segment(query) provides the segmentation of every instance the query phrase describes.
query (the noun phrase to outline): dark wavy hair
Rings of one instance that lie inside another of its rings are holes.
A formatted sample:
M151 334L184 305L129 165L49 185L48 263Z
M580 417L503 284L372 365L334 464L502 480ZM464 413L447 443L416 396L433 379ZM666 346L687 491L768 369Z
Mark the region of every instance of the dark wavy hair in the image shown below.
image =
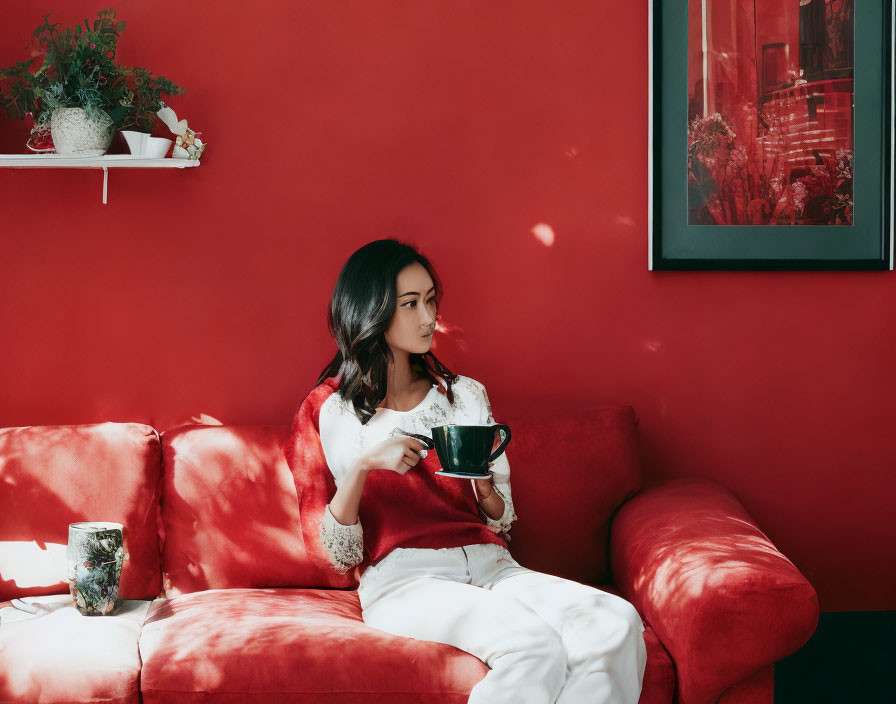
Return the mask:
M410 245L393 238L371 241L353 253L342 267L331 297L328 315L328 327L338 346L338 352L316 380L318 385L330 377L337 377L340 383L338 391L344 400L351 403L360 422L365 425L372 417L387 393L388 364L395 360L384 334L396 310L397 298L396 283L398 272L416 261L426 268L434 283L437 311L443 295L441 281L429 260ZM454 399L452 387L458 377L443 365L430 350L423 354L409 353L410 367L436 383L436 377L444 379L447 385L446 395L453 405Z

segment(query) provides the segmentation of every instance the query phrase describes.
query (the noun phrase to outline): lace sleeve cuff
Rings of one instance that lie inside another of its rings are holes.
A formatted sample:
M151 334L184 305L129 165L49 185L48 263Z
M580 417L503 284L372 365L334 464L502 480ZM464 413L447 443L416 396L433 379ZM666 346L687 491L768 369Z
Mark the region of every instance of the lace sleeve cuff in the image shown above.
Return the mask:
M345 525L337 522L328 505L325 508L319 531L320 538L327 551L331 563L336 571L342 575L363 560L363 532L360 520L353 525Z
M514 510L509 484L500 484L496 482L493 484L493 488L503 500L504 504L504 511L501 517L497 519L493 519L487 515L477 503L477 507L481 516L492 531L500 534L508 541L510 540L509 531L511 524L517 517Z

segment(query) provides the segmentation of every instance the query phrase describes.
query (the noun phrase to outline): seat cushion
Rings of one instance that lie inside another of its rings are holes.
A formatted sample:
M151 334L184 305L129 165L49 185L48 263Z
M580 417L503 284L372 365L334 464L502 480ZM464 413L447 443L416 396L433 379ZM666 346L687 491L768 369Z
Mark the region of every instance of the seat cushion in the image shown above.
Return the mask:
M69 704L74 702L112 704L139 704L139 676L141 665L138 654L138 643L141 626L150 604L148 600L123 600L114 613L106 616L84 616L75 607L70 596L63 596L60 600L47 605L51 613L36 618L10 623L0 617L0 702L15 702L19 704Z
M158 537L158 488L160 473L160 439L154 428L143 424L108 422L88 425L36 426L0 429L0 601L23 596L68 593L66 549L69 523L84 521L120 522L125 528L125 549L129 555L122 570L119 595L123 599L152 600L161 590Z
M313 704L320 702L388 702L392 704L428 702L465 703L474 684L486 675L487 667L478 658L448 645L397 637L367 626L362 620L356 591L288 588L280 589L216 589L153 601L144 626L139 648L143 664L141 687L144 704L187 702L240 702Z
M471 688L489 671L486 665L477 658L450 645L394 636L363 624L357 591L285 588L209 590L155 601L149 609L139 645L143 664L141 687L144 704L187 702L225 703L270 702L359 704L374 701L392 704L428 702L459 704L467 702ZM675 674L667 654L647 624L644 636L649 654L640 704L671 704ZM617 594L612 587L600 587Z
M346 587L353 583L352 575L341 575L330 569L321 569L308 558L295 483L282 449L287 429L283 426L213 426L191 425L168 430L162 434L163 472L161 511L163 530L162 566L165 595L169 597L210 589L290 586L299 587ZM306 493L316 495L322 507L327 502L321 482L309 482Z

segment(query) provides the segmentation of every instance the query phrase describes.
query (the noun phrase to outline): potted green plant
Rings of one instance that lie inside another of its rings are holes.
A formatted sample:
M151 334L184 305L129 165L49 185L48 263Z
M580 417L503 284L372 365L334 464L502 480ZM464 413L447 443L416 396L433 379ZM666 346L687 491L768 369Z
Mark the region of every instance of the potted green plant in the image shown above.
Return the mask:
M183 93L183 89L163 77L155 78L145 69L119 66L114 62L118 39L125 28L125 21L115 21L115 9L109 8L100 11L91 29L86 18L83 25L61 31L58 23L49 23L49 14L44 16L44 23L33 32L33 41L38 44L31 59L0 70L0 101L10 118L20 119L30 112L35 116L35 129L50 127L56 152L61 154L102 155L108 148L114 131L124 126L152 131L151 110L159 108L159 95ZM43 63L35 73L30 70L32 63L42 55ZM3 79L9 80L9 85L3 90Z
M182 94L185 90L162 76L154 77L148 69L140 67L127 68L123 66L122 71L126 78L132 97L130 102L127 106L120 127L137 131L151 133L156 123L156 113L165 105L160 96Z
M133 154L147 153L149 143L155 148L154 142L160 142L162 147L166 152L172 140L149 139L156 123L158 111L166 106L161 95L172 95L181 94L185 90L162 76L156 77L148 70L142 67L123 68L122 73L126 79L130 95L130 99L123 116L120 126L124 138Z

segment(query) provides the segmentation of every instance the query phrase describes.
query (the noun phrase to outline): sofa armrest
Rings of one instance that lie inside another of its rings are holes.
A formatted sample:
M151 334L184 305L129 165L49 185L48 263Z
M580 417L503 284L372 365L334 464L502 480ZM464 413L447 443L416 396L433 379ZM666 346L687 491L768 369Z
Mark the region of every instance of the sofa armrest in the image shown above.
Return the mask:
M681 703L692 704L713 701L724 689L800 648L810 637L818 624L819 609L816 590L758 527L735 496L722 485L707 478L662 480L643 489L620 508L611 523L610 558L614 585L650 624L676 664Z

